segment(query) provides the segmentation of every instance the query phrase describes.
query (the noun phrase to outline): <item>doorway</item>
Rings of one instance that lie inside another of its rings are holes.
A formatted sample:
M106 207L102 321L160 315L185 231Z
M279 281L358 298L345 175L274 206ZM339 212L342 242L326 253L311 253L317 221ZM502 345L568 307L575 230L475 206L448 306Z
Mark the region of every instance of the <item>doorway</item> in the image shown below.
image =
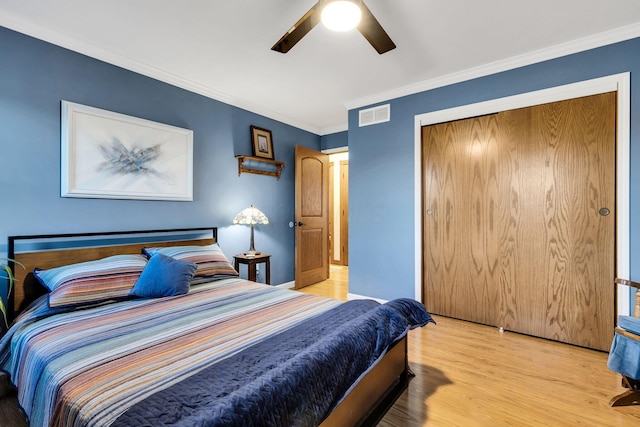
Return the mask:
M330 238L330 267L329 278L326 282L335 298L347 301L348 287L348 250L349 246L348 233L348 151L342 151L329 154L330 182L329 186Z
M331 272L330 266L342 266L342 276L347 276L348 254L348 153L346 149L333 151L332 155L296 145L295 150L295 185L296 215L293 224L296 229L295 288L299 289L330 278Z
M329 155L329 209L330 215L329 224L329 261L331 265L348 266L348 250L349 246L348 235L348 151L333 153Z

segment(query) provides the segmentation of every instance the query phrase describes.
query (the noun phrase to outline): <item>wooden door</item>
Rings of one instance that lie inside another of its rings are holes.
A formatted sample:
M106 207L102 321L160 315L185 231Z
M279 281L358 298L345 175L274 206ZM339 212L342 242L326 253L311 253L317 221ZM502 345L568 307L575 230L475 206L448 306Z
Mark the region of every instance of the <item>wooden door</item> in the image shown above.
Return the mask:
M348 267L348 190L348 160L341 160L340 163L340 264Z
M423 127L423 154L424 204L423 295L427 308L435 313L505 328L514 331L602 350L610 348L614 324L614 296L615 182L615 93L608 93Z
M329 278L328 232L329 226L329 206L328 202L329 164L328 155L300 146L295 146L295 153L295 204L295 222L296 226L295 249L296 256L295 263L295 288L298 289Z

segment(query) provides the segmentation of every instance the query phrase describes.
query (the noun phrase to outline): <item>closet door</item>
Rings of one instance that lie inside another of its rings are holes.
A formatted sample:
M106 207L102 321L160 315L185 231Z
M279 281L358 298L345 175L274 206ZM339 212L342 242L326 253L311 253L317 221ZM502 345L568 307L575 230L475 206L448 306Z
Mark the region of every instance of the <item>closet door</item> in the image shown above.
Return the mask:
M423 127L423 293L425 305L434 313L505 328L514 331L603 350L610 346L614 319L614 295L615 181L615 93L607 93Z

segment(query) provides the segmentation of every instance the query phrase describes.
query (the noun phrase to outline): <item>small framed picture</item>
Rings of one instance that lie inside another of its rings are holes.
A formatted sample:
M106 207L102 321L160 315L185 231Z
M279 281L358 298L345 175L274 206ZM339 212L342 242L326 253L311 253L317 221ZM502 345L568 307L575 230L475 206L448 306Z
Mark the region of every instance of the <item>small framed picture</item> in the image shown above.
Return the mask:
M253 157L259 157L272 160L275 160L274 155L273 145L272 138L272 134L269 130L261 128L255 126L251 126L252 144Z

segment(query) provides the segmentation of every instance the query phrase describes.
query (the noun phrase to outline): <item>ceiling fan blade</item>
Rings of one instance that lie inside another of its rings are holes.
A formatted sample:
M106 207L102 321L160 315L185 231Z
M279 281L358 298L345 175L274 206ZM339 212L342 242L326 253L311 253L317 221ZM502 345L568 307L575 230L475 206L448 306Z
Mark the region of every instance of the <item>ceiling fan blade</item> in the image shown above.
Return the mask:
M298 42L312 29L320 22L321 16L321 9L320 5L321 1L319 1L299 20L294 25L271 49L278 52L286 53Z
M363 2L361 2L362 17L360 22L357 27L360 32L369 42L380 55L397 47L371 12Z

